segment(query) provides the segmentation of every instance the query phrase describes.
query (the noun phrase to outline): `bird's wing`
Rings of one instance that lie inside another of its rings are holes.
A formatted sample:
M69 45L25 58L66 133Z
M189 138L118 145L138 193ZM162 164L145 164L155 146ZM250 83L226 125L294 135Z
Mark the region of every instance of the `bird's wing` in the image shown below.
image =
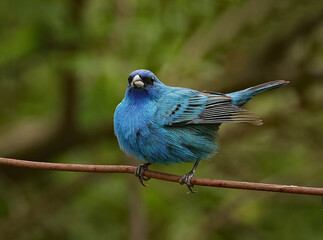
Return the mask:
M157 118L162 119L165 125L174 126L193 124L217 124L229 122L244 122L258 125L262 124L261 120L254 114L231 104L232 98L224 94L212 92L202 92L186 89L175 91L166 96L161 103L162 108L157 113Z

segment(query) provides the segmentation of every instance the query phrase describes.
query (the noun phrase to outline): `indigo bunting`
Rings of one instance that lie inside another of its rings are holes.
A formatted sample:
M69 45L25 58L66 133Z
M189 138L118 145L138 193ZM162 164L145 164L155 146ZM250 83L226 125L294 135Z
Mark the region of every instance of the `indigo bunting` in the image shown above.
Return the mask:
M135 174L144 186L143 174L150 164L155 163L163 164L189 162L194 163L193 169L179 180L180 184L186 184L191 192L195 192L190 180L194 175L200 160L210 157L217 152L217 132L221 123L234 122L243 122L261 126L262 122L255 114L241 108L249 100L259 93L286 85L289 81L278 80L265 83L239 91L227 94L205 91L198 91L185 88L166 86L150 71L141 69L132 72L128 79L128 85L124 99L116 108L114 116L114 130L121 149L127 154L146 162L137 166Z

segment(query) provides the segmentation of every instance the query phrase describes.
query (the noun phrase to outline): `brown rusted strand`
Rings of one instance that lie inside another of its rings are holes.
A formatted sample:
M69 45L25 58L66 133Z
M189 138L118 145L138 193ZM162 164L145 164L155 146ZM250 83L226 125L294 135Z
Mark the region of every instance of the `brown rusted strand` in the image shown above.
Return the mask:
M134 174L136 168L132 166L120 165L97 165L75 164L55 163L41 162L21 160L5 158L0 158L0 164L9 166L30 168L48 170L68 171L81 172L108 173L129 173ZM196 178L192 178L192 184L196 185L239 189L262 191L276 192L311 195L316 195L323 196L323 188L301 187L302 186L287 185L267 184L261 183L245 182L224 180L208 179ZM147 170L144 173L145 176L152 178L174 182L178 182L180 176Z
M116 165L97 165L77 164L55 163L41 162L33 161L21 160L6 158L0 158L0 164L5 165L17 167L32 168L36 169L51 170L66 171L83 172L106 173L134 173L135 169L136 168L132 166Z

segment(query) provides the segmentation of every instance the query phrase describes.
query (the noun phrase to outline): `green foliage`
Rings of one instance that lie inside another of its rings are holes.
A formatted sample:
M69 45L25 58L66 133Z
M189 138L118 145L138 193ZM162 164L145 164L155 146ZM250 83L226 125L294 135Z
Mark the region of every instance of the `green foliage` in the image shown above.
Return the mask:
M229 0L177 1L126 1L80 0L62 1L19 0L21 1L0 1L0 155L33 160L72 163L103 164L138 164L132 160L126 160L119 148L112 129L114 109L124 96L128 74L135 69L144 68L152 70L165 84L214 91L230 92L270 80L283 79L292 81L285 87L258 96L245 107L260 115L265 124L260 127L238 124L227 124L220 128L220 154L198 166L197 176L201 177L322 187L323 177L322 151L323 137L323 72L323 34L322 30L323 10L320 1ZM321 239L323 234L321 204L320 198L313 197L199 187L196 195L186 195L186 187L154 180L149 181L149 187L143 188L134 176L56 172L0 167L0 239L157 239ZM183 175L191 168L191 164L156 166L151 169Z

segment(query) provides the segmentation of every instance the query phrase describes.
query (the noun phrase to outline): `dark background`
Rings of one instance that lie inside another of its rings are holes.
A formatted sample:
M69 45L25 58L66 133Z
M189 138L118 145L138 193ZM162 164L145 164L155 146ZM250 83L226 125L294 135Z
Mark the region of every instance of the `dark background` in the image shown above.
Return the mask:
M123 99L129 73L140 68L152 70L165 84L212 91L229 92L276 79L290 80L290 85L259 95L247 104L246 108L260 115L265 124L259 127L245 124L227 124L222 126L220 132L221 147L218 155L201 163L196 176L221 179L322 187L323 177L323 6L322 1L228 0L179 1L91 0L58 1L24 0L15 1L3 0L0 4L0 156L52 162L95 164L139 164L133 160L127 161L119 148L113 132L113 115L115 107ZM197 194L186 195L187 187L155 180L148 181L149 187L143 188L133 176L122 174L92 174L21 169L0 166L0 239L32 240L37 239L210 239L322 239L323 233L322 201L319 197L199 187ZM182 175L191 169L192 164L166 166L156 165L151 169Z

